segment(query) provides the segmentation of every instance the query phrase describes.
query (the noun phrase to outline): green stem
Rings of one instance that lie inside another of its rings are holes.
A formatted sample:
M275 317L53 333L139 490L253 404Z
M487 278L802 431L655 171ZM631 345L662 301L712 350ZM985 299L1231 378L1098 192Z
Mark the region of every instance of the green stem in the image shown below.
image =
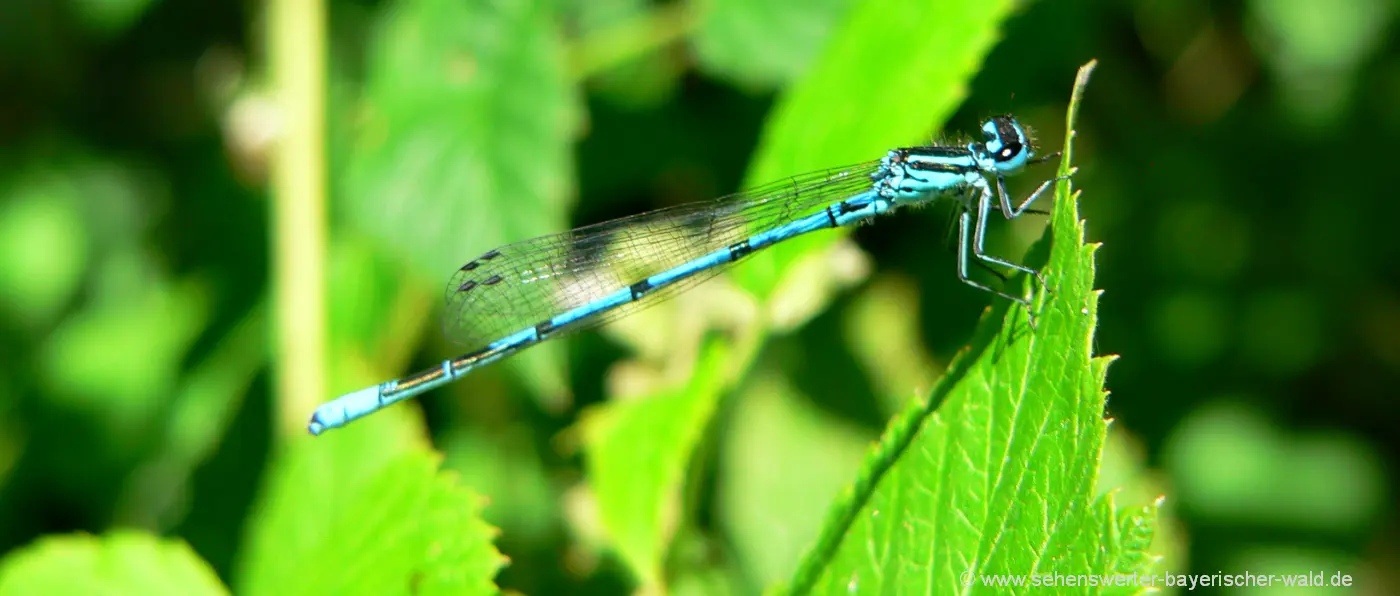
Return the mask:
M325 283L325 247L326 243L324 121L325 87L325 9L322 0L270 0L265 4L268 47L268 66L273 98L278 108L280 134L273 149L270 162L272 208L273 278L275 321L274 359L276 425L281 433L303 432L307 414L325 397L324 370L326 344Z

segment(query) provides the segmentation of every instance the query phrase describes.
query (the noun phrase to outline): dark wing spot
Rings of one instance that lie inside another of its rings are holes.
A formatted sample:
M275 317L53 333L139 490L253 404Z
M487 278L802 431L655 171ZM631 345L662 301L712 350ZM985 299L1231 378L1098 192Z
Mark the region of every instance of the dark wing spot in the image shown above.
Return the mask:
M493 249L482 255L477 260L490 260L501 255L499 249Z
M471 271L477 268L480 264L474 260L467 263L462 266L460 270L463 271Z
M461 292L465 292L470 290L477 286L477 282L475 281L469 280L459 286L458 291Z
M504 280L500 275L493 275L480 282L484 285L494 285Z

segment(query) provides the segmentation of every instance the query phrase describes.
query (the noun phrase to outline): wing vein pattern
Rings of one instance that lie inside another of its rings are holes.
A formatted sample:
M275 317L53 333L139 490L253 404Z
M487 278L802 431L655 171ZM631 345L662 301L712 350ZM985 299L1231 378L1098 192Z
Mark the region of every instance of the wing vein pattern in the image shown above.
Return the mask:
M484 254L462 266L451 278L445 290L444 332L453 341L477 349L509 335L703 255L822 208L831 203L869 189L879 162L869 162L848 167L817 171L713 200L684 204L505 245ZM561 334L595 327L665 300L713 276L727 267L714 267L650 293L643 300L633 300L560 329Z

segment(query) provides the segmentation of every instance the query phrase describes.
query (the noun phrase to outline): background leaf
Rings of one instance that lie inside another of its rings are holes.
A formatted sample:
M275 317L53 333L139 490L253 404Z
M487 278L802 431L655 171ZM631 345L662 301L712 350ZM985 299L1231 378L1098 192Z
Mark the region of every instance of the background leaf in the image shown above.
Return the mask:
M454 2L446 0L403 0L388 12L369 55L365 95L365 119L343 184L348 212L360 227L374 232L386 243L398 249L420 273L437 280L490 247L562 229L559 207L572 199L568 147L578 116L545 6L542 2Z
M692 39L697 58L705 69L749 87L775 86L800 77L828 42L832 30L857 3L850 0L780 1L757 3L738 0L712 0L704 4L698 29Z
M874 438L874 434L805 405L805 397L796 393L795 389L771 371L758 370L736 394L732 408L733 429L724 439L720 461L719 500L720 520L733 540L743 566L758 586L771 586L786 581L812 543L820 534L825 511L857 471Z
M588 456L588 467L601 521L614 548L644 586L661 584L663 563L673 535L681 519L683 503L680 498L687 467L717 404L716 400L728 375L723 367L729 349L714 342L705 348L686 386L615 404L592 412L583 422L583 433Z
M0 566L0 594L91 594L96 593L160 595L164 594L199 595L228 593L212 569L181 541L160 539L140 532L118 531L102 537L76 535L48 537L6 558Z

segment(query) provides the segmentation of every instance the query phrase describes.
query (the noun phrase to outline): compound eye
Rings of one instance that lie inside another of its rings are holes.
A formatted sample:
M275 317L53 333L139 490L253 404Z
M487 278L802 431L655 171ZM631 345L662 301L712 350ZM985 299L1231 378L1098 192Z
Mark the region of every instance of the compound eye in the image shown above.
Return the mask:
M1003 145L1002 149L996 153L996 160L1003 162L1012 160L1018 157L1023 152L1023 145L1018 142L1010 142Z

